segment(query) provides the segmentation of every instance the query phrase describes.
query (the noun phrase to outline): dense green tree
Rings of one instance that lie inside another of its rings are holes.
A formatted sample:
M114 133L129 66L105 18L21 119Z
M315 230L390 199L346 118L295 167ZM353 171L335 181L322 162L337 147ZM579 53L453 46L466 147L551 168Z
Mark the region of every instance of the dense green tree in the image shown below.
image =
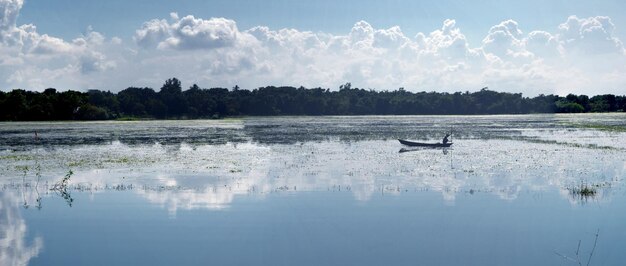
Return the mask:
M104 109L108 113L112 114L116 114L120 112L120 106L119 101L117 96L109 91L90 90L87 92L88 96L88 103L93 106L97 106Z
M171 117L180 117L185 115L187 110L187 102L182 92L181 82L177 78L173 78L167 80L160 90L158 94L162 102L167 108L166 112L166 116Z
M155 105L162 104L158 98L156 93L153 89L149 88L142 88L130 87L126 89L121 91L117 95L118 100L120 107L120 112L125 116L147 117L150 116L160 117L153 111L161 110L157 108L154 108ZM148 109L153 112L147 112L146 105L149 105ZM162 115L165 116L165 111L163 111Z
M556 107L556 112L561 113L581 113L585 111L584 107L578 103L569 101L565 99L563 100L559 100L555 103Z
M613 112L626 110L626 96L617 96L609 94L590 97L583 95L570 94L565 97L554 95L541 95L532 98L524 97L519 93L508 93L492 91L487 88L471 93L467 91L454 93L422 92L413 93L401 88L391 91L378 91L353 87L351 83L344 84L334 91L322 88L286 87L267 86L251 90L243 89L236 86L231 89L221 88L204 89L195 84L183 92L180 80L173 78L167 80L157 93L151 88L129 87L116 94L109 91L90 90L86 92L68 91L60 92L53 88L47 89L42 93L18 89L8 92L0 92L0 120L64 120L77 119L82 120L111 119L127 116L145 118L209 118L244 115L372 115L453 114L510 114L571 112Z
M110 118L109 114L105 108L98 107L91 104L83 104L83 105L79 107L77 111L76 110L75 118L79 120L105 120Z
M7 94L3 103L0 109L0 115L2 115L3 119L8 120L25 120L23 118L28 108L26 95L26 91L19 89L11 91Z

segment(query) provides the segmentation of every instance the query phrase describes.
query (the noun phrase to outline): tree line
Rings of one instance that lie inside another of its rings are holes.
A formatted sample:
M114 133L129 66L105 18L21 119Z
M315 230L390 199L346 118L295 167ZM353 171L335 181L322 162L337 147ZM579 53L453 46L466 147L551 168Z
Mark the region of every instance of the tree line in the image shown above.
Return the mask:
M201 88L195 84L184 91L178 78L167 79L158 92L151 88L130 87L117 93L108 91L90 90L86 92L72 91L58 91L53 88L38 92L16 89L9 92L0 92L0 121L73 120L100 120L126 118L184 119L205 118L217 118L233 116L315 115L431 115L454 114L509 114L554 113L611 112L622 112L626 110L626 96L617 96L610 94L591 96L570 94L565 97L554 95L541 95L534 97L523 97L521 93L497 92L484 88L476 92L443 93L439 92L410 92L401 88L391 91L381 91L353 88L349 82L340 86L339 91L322 88L284 87L267 86L251 90L241 89L237 86L233 88Z

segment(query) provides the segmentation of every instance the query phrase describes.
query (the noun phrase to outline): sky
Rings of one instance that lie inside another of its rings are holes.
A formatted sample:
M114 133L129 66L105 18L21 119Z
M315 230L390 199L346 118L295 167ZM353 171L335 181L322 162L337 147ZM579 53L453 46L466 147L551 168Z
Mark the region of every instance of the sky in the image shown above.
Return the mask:
M520 92L527 96L542 94L626 94L626 53L623 42L626 36L626 4L615 1L442 1L393 0L389 1L221 1L186 0L181 1L149 0L120 1L24 0L0 0L0 89L6 91L18 88L41 91L49 87L78 90L96 89L118 91L130 86L159 88L167 78L178 77L186 87L195 83L204 88L238 86L249 89L270 85L286 85L337 89L342 83L351 82L353 87L382 90L392 90L402 87L410 91L475 91L485 87L499 91Z

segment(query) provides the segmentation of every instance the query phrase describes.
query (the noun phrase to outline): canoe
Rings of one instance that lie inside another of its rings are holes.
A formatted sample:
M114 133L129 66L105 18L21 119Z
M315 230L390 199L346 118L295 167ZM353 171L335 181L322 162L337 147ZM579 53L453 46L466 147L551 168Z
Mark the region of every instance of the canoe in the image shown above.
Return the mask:
M426 147L449 147L454 143L445 143L447 144L439 143L426 143L410 141L406 140L398 139L398 140L401 144L409 146Z

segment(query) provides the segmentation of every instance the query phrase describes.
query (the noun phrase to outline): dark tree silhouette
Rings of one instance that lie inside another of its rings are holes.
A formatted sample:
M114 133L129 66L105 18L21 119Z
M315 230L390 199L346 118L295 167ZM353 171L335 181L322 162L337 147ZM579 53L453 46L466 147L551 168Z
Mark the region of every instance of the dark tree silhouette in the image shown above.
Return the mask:
M247 90L236 86L231 89L221 88L204 89L195 84L183 92L180 80L172 78L166 81L157 93L151 88L129 87L116 94L109 91L90 90L86 92L68 91L60 92L53 88L47 89L42 93L17 89L7 92L0 91L0 120L8 121L27 120L98 120L128 117L147 118L213 118L248 115L399 115L440 114L517 114L540 113L619 112L626 110L626 96L617 96L609 94L590 97L583 95L570 94L565 97L554 95L540 95L532 98L524 97L519 93L496 92L485 88L473 93L467 92L444 93L432 92L410 92L402 88L392 91L378 91L353 87L351 83L342 84L338 90L333 91L327 88L281 87L270 86Z

